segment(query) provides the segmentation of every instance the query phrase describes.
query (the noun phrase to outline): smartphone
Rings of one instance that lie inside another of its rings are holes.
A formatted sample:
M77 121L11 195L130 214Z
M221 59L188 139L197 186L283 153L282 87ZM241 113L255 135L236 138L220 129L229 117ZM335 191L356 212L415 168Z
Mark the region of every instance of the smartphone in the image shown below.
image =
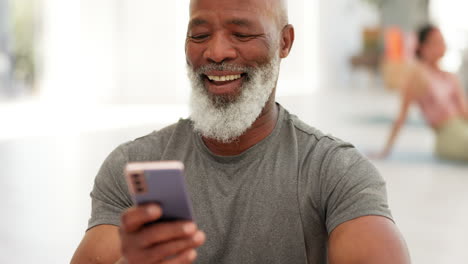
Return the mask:
M136 205L140 205L148 203L156 203L161 206L163 214L161 218L155 222L163 221L186 220L194 220L193 215L193 211L185 183L183 162L178 161L157 161L153 162L145 162L127 163L125 170L125 175L129 191Z

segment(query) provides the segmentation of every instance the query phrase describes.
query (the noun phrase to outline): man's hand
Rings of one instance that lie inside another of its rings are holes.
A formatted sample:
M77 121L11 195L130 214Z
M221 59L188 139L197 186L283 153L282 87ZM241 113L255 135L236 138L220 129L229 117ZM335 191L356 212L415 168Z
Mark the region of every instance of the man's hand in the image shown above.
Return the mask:
M154 204L129 208L122 214L122 225L120 230L120 234L122 243L122 252L123 258L119 263L137 264L152 263L174 264L177 263L192 263L196 257L196 253L195 249L203 244L205 240L205 234L199 230L193 222L187 221L162 222L145 226L145 224L159 219L162 215L162 211L160 207Z

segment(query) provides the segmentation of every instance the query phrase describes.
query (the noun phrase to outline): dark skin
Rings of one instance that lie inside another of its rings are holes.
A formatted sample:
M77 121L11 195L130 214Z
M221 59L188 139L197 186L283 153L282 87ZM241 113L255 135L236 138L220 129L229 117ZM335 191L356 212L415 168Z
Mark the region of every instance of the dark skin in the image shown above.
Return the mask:
M294 41L294 28L290 25L281 25L281 15L277 9L267 8L273 2L268 0L254 1L240 1L221 0L217 1L192 1L191 8L191 21L189 25L186 44L186 56L188 65L195 69L206 64L219 63L223 62L241 66L258 67L270 61L273 53L279 48L280 59L287 57ZM275 93L273 92L257 120L252 125L244 134L230 143L224 143L208 138L203 138L204 144L215 154L223 156L231 156L240 154L262 140L270 134L275 127L278 116L278 109L275 103ZM228 96L237 96L242 88L238 86L226 91L223 95Z
M227 62L242 66L258 67L269 61L274 54L279 54L280 58L287 57L294 41L294 28L285 21L281 5L283 0L192 0L190 10L190 23L186 45L187 64L195 69L208 63ZM155 224L144 227L144 223L159 219L162 213L159 206L153 204L133 207L125 211L122 216L122 226L101 225L88 230L72 260L72 264L89 263L161 263L165 264L192 263L196 258L195 249L205 242L205 234L192 222L183 221ZM356 263L403 264L410 263L406 247L394 224L386 218L375 216L365 216L339 225L330 235L328 249L329 263L334 264ZM204 142L213 153L220 155L237 155L248 149L269 135L275 127L278 117L278 111L273 91L260 116L254 123L251 128L233 143L227 144L204 138ZM205 81L208 91L215 94L236 98L241 91L242 78L227 85L219 85ZM207 74L220 76L234 74L230 72L212 72Z

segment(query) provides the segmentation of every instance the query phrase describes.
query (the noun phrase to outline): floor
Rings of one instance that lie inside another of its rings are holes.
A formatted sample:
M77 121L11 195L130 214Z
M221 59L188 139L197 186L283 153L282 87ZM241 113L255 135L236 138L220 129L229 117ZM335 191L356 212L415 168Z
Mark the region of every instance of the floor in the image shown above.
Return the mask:
M187 106L111 106L94 108L83 111L47 108L37 105L16 108L10 105L0 109L0 113L16 113L2 119L5 125L0 132L0 198L3 202L0 224L0 263L68 263L84 233L90 209L89 193L93 183L93 179L101 163L108 153L119 144L150 132L188 114ZM468 164L440 161L431 155L433 137L431 131L425 127L417 112L413 112L399 139L391 156L385 160L374 160L375 164L387 180L390 205L398 225L408 244L414 263L423 264L467 263L468 253ZM278 98L279 102L309 124L352 143L364 153L369 155L377 152L383 144L398 105L395 96L380 90L363 90L319 92L306 96L293 96Z

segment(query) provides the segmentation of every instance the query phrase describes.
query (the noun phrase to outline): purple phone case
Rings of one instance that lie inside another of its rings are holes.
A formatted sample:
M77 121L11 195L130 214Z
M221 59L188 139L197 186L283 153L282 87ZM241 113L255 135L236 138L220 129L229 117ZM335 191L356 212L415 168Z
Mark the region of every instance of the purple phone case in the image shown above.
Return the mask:
M154 202L158 203L162 207L163 215L159 221L184 220L194 220L190 199L186 190L184 178L182 170L174 169L167 169L163 170L145 170L144 175L146 182L147 192L142 194L135 194L134 198L136 203L139 204Z

